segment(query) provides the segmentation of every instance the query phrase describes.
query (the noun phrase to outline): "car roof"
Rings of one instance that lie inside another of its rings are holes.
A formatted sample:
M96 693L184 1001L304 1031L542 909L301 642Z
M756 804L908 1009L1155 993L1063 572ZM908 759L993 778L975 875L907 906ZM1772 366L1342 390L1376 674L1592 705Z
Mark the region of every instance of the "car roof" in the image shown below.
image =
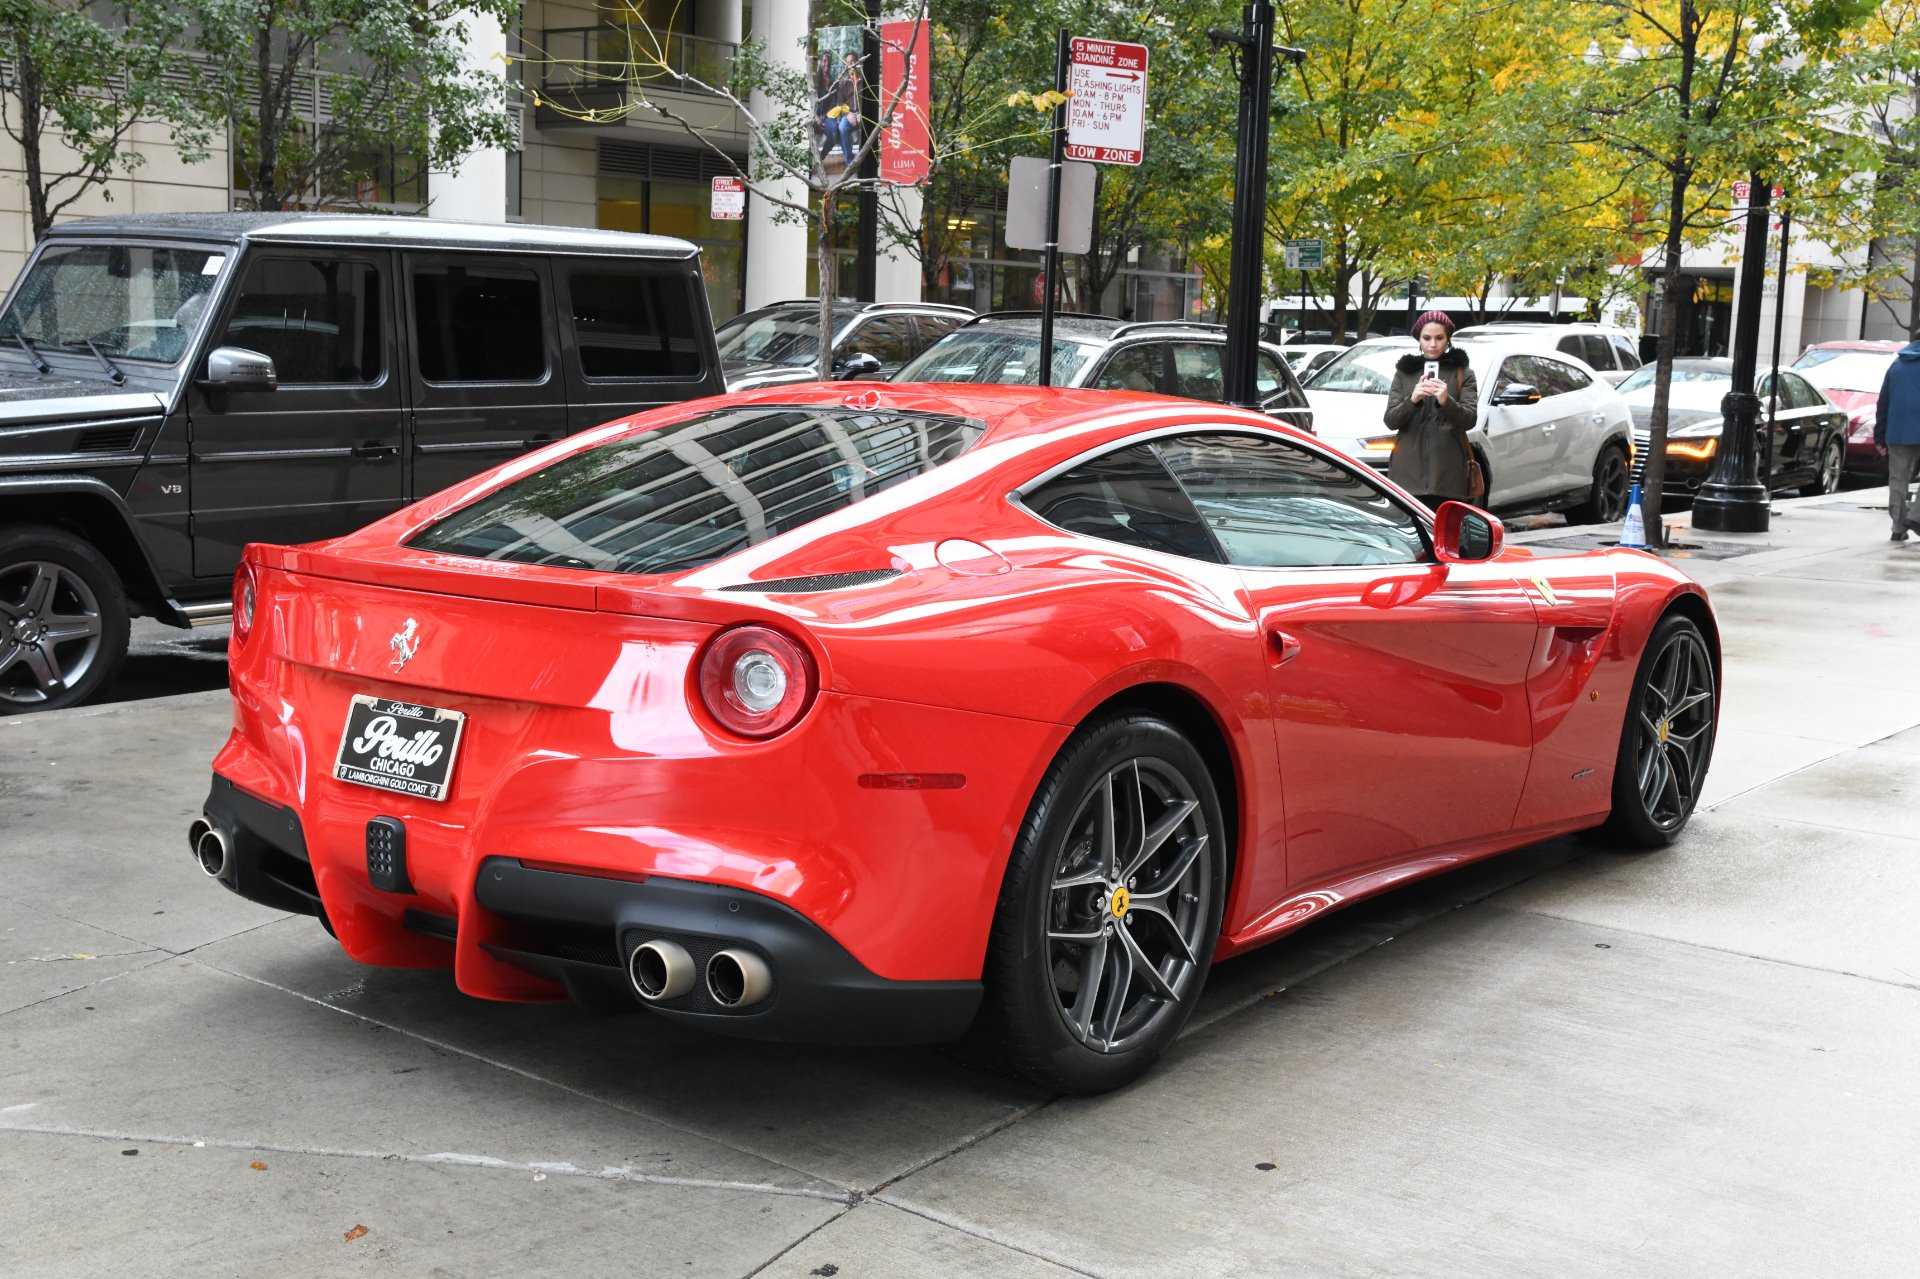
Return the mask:
M1544 321L1522 321L1500 320L1459 327L1455 333L1486 331L1551 331L1575 333L1623 333L1627 331L1623 327L1583 321L1558 322Z
M55 227L49 238L82 239L152 237L204 240L233 244L249 242L349 244L526 252L574 252L677 260L694 257L700 250L688 241L672 237L588 228L517 224L478 223L420 217L318 212L240 212L199 214L135 214L70 222Z
M1131 321L1095 314L1067 312L1055 315L1055 330L1085 341L1112 341L1145 333L1224 341L1227 329L1222 325L1198 321L1176 320ZM1043 316L1038 310L1011 310L983 313L976 316L967 327L1005 327L1038 334Z
M1859 340L1838 340L1815 343L1805 349L1810 350L1857 351L1876 353L1896 353L1902 349L1904 344L1895 340L1857 339Z

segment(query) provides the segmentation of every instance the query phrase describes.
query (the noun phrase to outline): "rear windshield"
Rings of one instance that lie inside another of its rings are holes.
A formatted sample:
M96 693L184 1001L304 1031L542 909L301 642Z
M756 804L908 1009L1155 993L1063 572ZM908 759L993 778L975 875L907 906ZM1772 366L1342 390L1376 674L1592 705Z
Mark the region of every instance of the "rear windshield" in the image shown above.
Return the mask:
M410 546L460 555L638 574L685 571L787 532L953 459L977 441L983 428L975 421L927 414L758 406L714 413L577 453L485 497L414 536Z

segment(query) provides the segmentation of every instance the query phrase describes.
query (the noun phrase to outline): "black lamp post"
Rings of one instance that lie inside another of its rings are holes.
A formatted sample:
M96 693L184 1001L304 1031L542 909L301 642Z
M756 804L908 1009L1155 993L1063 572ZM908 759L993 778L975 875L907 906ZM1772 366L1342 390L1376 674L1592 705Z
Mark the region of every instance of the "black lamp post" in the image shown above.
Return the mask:
M1296 64L1305 58L1302 50L1274 46L1275 11L1271 0L1254 0L1243 7L1243 27L1239 33L1214 30L1208 34L1215 43L1225 44L1237 52L1240 86L1238 139L1224 362L1224 397L1229 403L1257 408L1256 374L1261 286L1264 275L1264 241L1270 102L1275 52Z
M1693 502L1693 527L1717 531L1760 532L1770 528L1769 490L1758 475L1757 430L1760 402L1754 391L1759 335L1760 305L1764 283L1770 185L1758 173L1751 176L1740 275L1739 299L1732 342L1732 387L1722 400L1723 424L1715 467Z

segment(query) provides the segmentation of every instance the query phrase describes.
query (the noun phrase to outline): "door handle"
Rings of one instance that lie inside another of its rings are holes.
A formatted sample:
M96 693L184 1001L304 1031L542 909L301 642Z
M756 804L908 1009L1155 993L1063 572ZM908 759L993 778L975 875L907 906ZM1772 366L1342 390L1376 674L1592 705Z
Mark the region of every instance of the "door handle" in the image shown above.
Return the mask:
M1301 642L1295 637L1277 628L1270 628L1267 632L1267 639L1273 654L1272 661L1275 666L1285 665L1298 656L1302 647Z
M1595 412L1591 419L1595 425L1604 424L1606 420L1606 416L1604 412Z
M1543 433L1550 435L1556 430L1556 423L1550 421L1543 424Z
M359 459L374 460L398 456L399 447L370 441L353 447L350 451L352 456Z
M557 437L553 435L538 435L523 439L520 443L521 450L525 452L537 449L553 442Z

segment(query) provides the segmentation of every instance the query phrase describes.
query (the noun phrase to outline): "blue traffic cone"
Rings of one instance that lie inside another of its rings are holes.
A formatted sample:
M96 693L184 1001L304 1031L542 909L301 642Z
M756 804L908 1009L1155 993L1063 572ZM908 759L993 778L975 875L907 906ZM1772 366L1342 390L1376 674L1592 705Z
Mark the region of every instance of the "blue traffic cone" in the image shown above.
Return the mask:
M1622 547L1646 549L1647 544L1645 538L1645 525L1640 484L1636 482L1630 486L1628 506L1618 543Z

